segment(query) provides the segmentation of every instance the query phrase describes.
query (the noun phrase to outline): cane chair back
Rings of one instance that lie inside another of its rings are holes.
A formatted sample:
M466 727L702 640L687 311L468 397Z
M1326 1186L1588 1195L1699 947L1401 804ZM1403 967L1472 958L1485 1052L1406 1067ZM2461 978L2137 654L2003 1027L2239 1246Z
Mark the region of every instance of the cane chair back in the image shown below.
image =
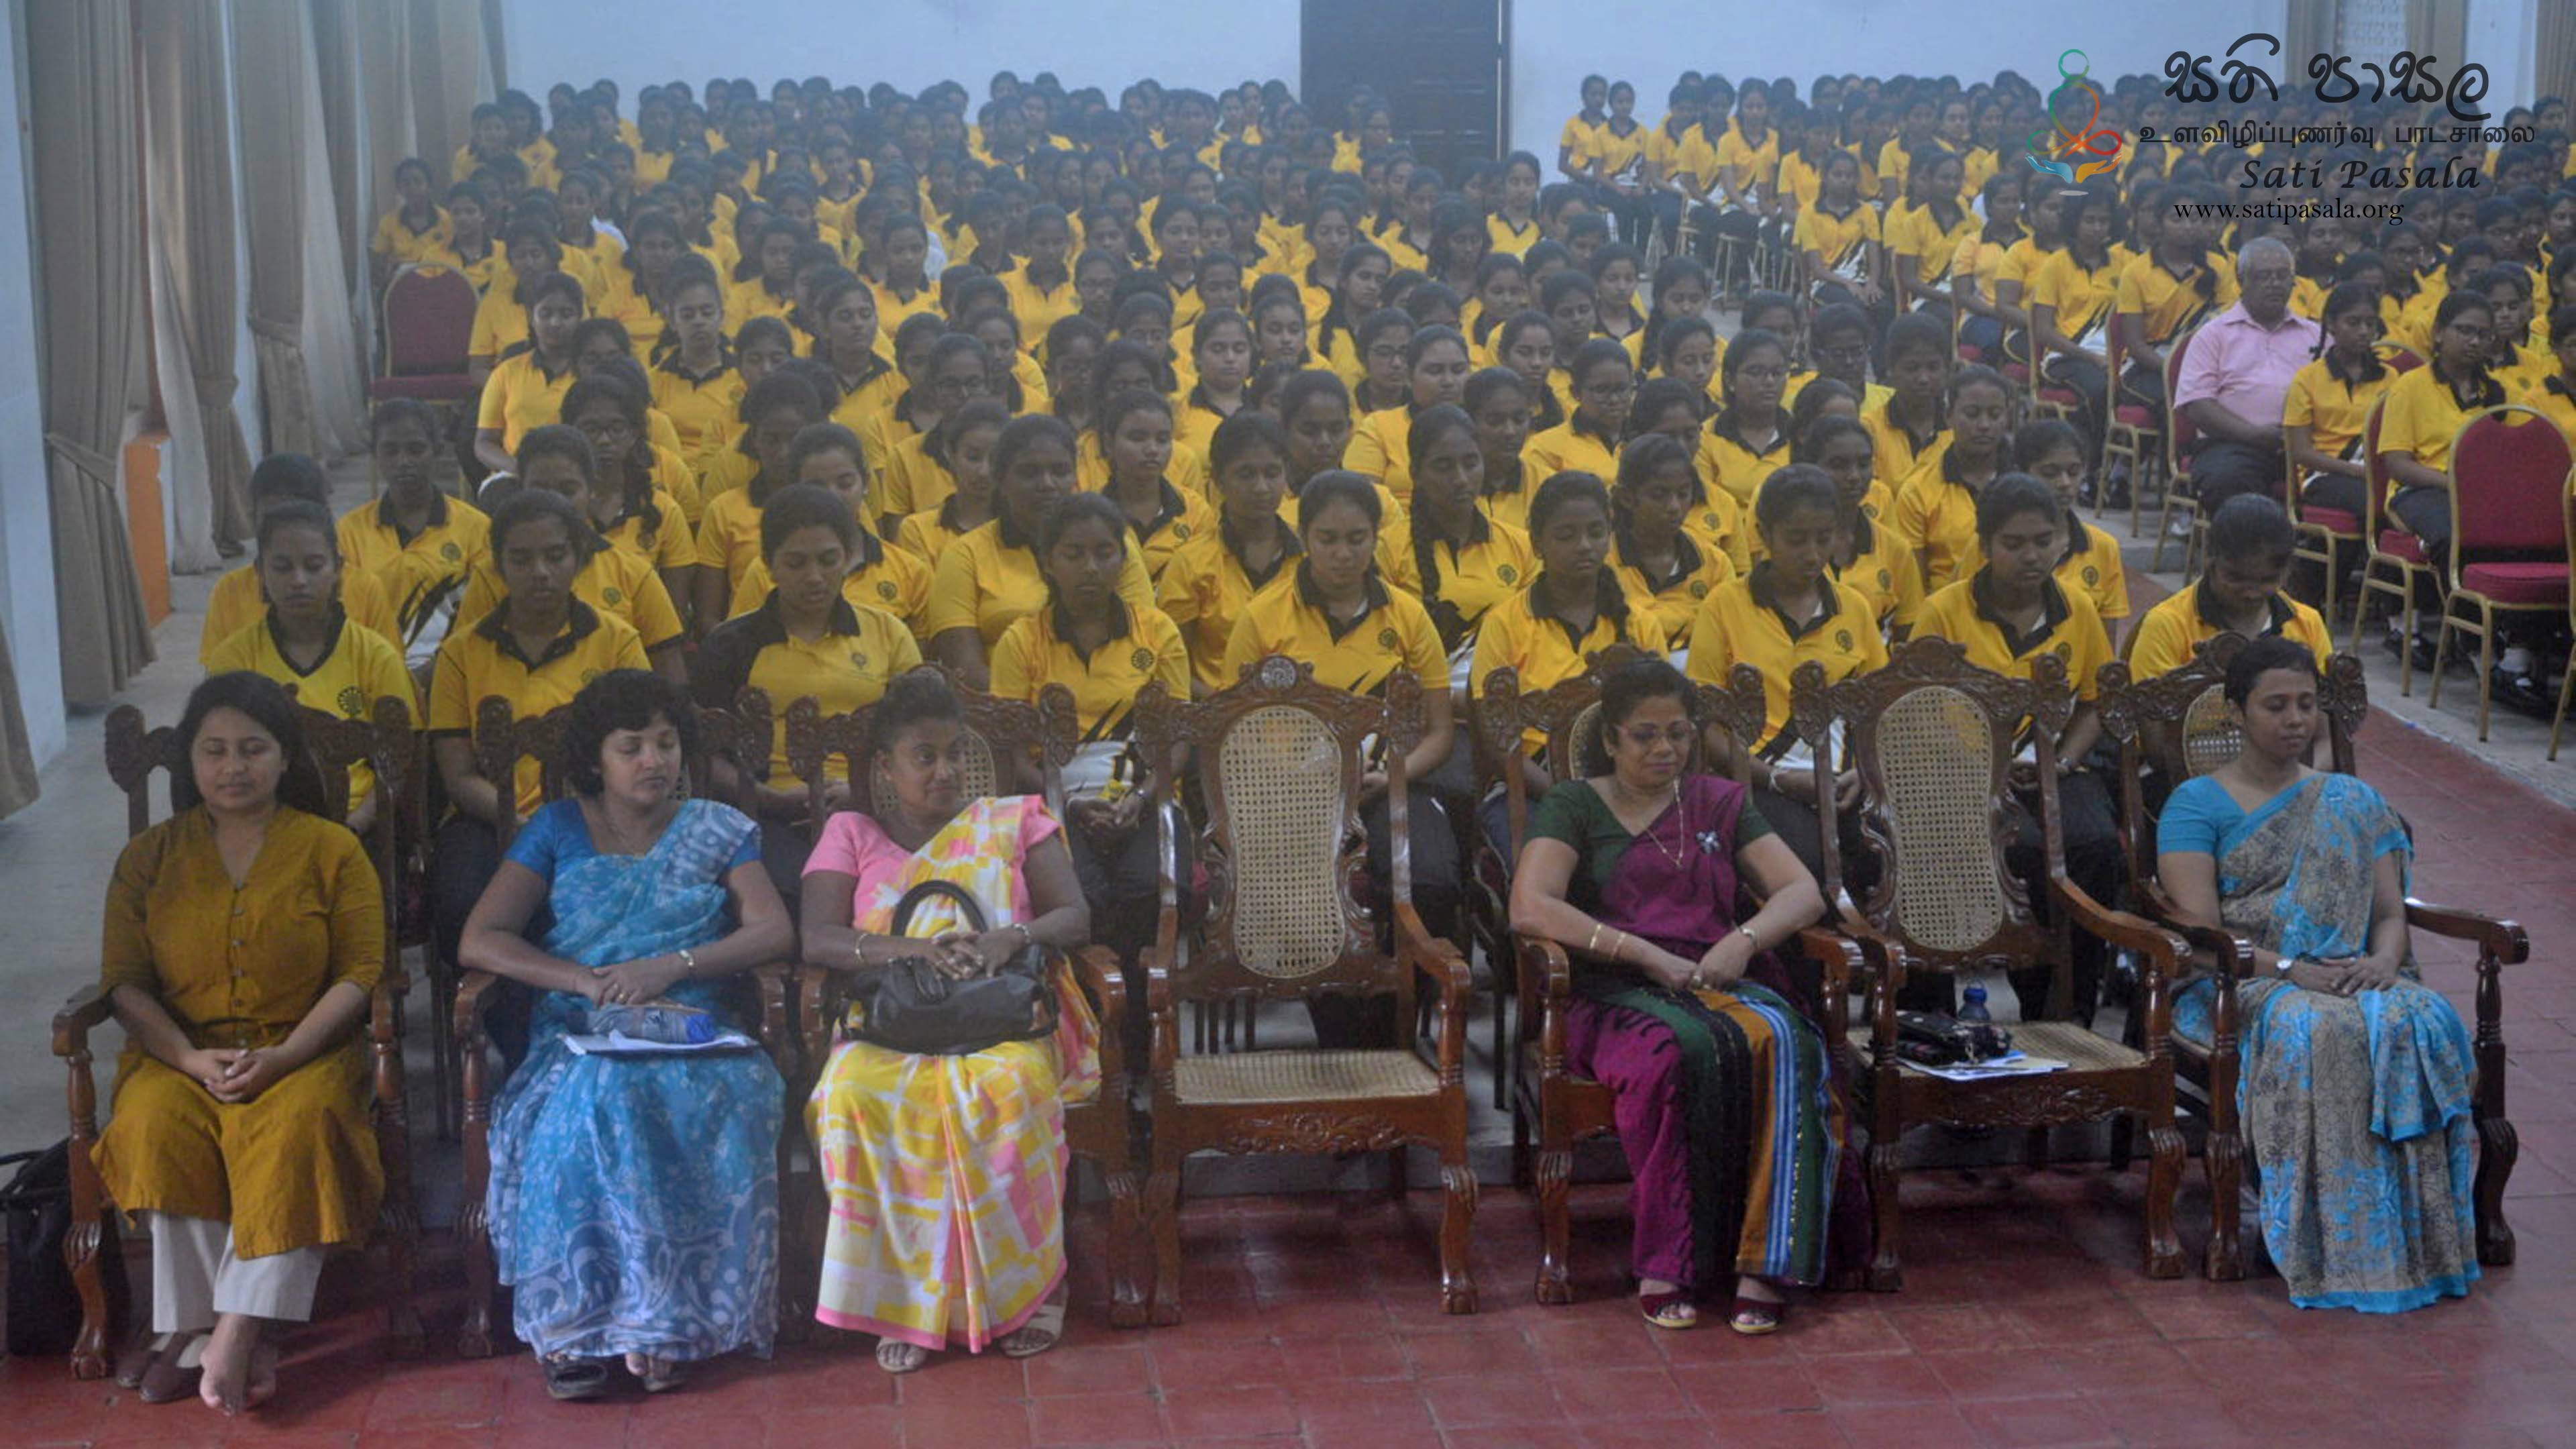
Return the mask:
M1059 771L1071 758L1076 744L1075 707L1070 691L1060 684L1046 686L1035 703L992 696L959 685L950 677L964 726L962 797L972 799L1019 793L1040 793L1060 818L1063 805ZM811 696L790 702L784 711L789 771L810 788L812 826L818 838L829 813L823 789L836 762L851 785L851 806L873 815L890 802L878 801L869 752L873 707L827 716ZM769 738L766 722L775 706L763 691L746 690L738 705L746 733L754 740Z
M1993 674L1969 664L1961 648L1947 640L1923 637L1898 647L1885 669L1829 685L1802 665L1793 688L1792 728L1821 753L1839 721L1863 783L1862 830L1882 860L1878 880L1859 908L1870 921L1904 945L1917 964L1950 971L2044 954L2050 935L2035 923L2027 891L2006 863L2005 849L2027 814L2009 785L2017 740L2026 734L2042 783L2044 830L2053 847L2056 841L2054 739L2073 709L2062 663L2043 655L2029 681ZM1847 886L1831 792L1821 792L1818 804L1829 899L1837 899Z

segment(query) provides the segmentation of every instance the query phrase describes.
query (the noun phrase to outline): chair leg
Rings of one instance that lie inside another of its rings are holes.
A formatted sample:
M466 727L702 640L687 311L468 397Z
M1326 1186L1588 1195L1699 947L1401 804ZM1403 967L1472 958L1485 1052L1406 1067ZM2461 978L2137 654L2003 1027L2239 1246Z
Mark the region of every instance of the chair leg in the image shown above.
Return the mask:
M1551 1131L1551 1125L1544 1117L1541 1124L1542 1144L1536 1160L1535 1192L1541 1236L1541 1257L1534 1286L1534 1297L1540 1304L1568 1304L1572 1302L1568 1257L1570 1233L1570 1180L1572 1164L1570 1145L1562 1140L1562 1129Z
M1472 1315L1478 1311L1478 1290L1473 1279L1471 1257L1473 1220L1478 1196L1478 1181L1467 1158L1463 1104L1451 1139L1443 1145L1440 1171L1444 1196L1440 1241L1443 1311L1453 1315Z
M1494 983L1493 1020L1494 1059L1493 1064L1493 1105L1498 1111L1509 1106L1510 1082L1512 1060L1515 1055L1508 1031L1509 996L1498 977Z
M1903 1287L1899 1248L1900 1218L1898 1204L1900 1153L1897 1143L1874 1140L1869 1148L1867 1166L1874 1216L1875 1252L1865 1280L1870 1292L1897 1292Z
M2205 1258L2205 1276L2213 1281L2240 1281L2246 1273L2242 1244L2242 1206L2243 1146L2230 1111L2223 1127L2214 1105L2211 1126L2205 1145L2204 1169L2212 1197L2212 1234Z
M2562 684L2553 717L2549 744L2546 758L2553 763L2558 757L2562 734L2571 703L2571 697L2576 697L2576 646L2571 646L2567 668L2563 671Z
M1113 1328L1145 1327L1149 1316L1144 1270L1141 1191L1129 1136L1121 1132L1118 1145L1124 1153L1120 1161L1102 1164L1104 1185L1110 1197L1110 1222L1107 1263L1112 1299L1108 1317ZM1104 1107L1125 1114L1128 1106L1123 1096Z
M68 1175L70 1219L61 1250L81 1304L81 1325L70 1358L75 1379L105 1378L110 1369L109 1341L122 1305L113 1301L109 1280L121 1252L116 1220L91 1152L98 1138L95 1079L85 1036L66 1057L69 1130Z
M2471 1109L2480 1139L2480 1156L2472 1187L2478 1259L2485 1266L2510 1266L2516 1258L2516 1238L2505 1216L2504 1194L2519 1153L2518 1135L2507 1115L2505 1046L2501 1031L2501 973L2493 959L2482 952L2479 963L2474 1054L2479 1072Z
M2146 1271L2149 1278L2166 1279L2183 1277L2185 1270L2185 1257L2175 1229L2174 1207L2187 1156L2187 1145L2174 1122L2170 1098L2148 1125L2150 1161L2145 1211Z
M2481 618L2479 629L2480 645L2478 671L2478 739L2482 744L2488 741L2491 708L2496 622L2492 608L2481 600L2477 605Z
M2400 651L2401 677L2401 697L2410 697L2414 671L2413 648L2420 621L2419 609L2414 596L2414 580L2410 571L2400 569L2399 584L2403 592L2400 616L2402 634ZM2437 679L2441 661L2438 652L2435 663ZM2434 687L2438 691L2438 681Z
M1180 1287L1181 1267L1178 1219L1181 1197L1181 1161L1176 1157L1168 1159L1158 1144L1154 1157L1154 1164L1145 1184L1146 1211L1151 1222L1154 1252L1149 1319L1154 1326L1173 1326L1181 1321Z
M492 1323L497 1286L497 1273L490 1240L487 1201L490 1172L488 1124L489 1105L482 1048L478 1049L461 1063L462 1090L461 1127L464 1149L464 1194L456 1230L461 1247L466 1283L466 1303L457 1346L460 1357L476 1359L492 1356L496 1345Z
M456 975L453 967L443 968L432 949L424 954L430 983L431 1009L431 1047L435 1103L434 1112L436 1130L441 1141L454 1141L458 1130L456 1099L460 1070L452 1027Z

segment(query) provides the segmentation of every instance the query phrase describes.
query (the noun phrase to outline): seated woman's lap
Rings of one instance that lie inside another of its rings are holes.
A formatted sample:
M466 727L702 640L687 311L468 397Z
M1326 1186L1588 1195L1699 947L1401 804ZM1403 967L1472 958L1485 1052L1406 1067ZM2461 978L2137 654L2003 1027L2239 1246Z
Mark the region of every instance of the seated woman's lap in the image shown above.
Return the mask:
M101 1138L102 1165L112 1178L191 1184L206 1206L231 1203L231 1186L249 1173L256 1182L287 1184L323 1199L377 1177L376 1146L369 1129L366 1058L345 1048L327 1053L288 1074L247 1105L218 1103L198 1083L156 1059L142 1058L113 1092L113 1115ZM176 1202L119 1202L123 1210L183 1211ZM230 1217L225 1212L184 1212L185 1216Z

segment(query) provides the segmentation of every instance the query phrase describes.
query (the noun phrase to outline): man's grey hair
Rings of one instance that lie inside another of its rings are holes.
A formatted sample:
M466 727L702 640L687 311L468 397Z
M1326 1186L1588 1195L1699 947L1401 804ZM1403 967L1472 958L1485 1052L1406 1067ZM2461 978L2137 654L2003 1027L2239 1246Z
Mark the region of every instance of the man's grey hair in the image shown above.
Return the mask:
M2277 253L2282 259L2295 265L2295 255L2289 246L2278 238L2270 236L2258 236L2248 241L2241 247L2237 257L2237 263L2240 270L2257 259Z

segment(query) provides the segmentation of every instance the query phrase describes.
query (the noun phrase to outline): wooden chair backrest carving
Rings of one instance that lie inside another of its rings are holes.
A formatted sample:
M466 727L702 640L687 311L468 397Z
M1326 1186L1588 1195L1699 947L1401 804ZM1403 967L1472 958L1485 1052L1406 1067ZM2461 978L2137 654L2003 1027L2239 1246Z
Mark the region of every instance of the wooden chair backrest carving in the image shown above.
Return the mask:
M1314 682L1311 666L1273 655L1247 670L1240 683L1200 701L1175 699L1159 684L1149 686L1136 707L1137 734L1148 760L1175 760L1188 750L1207 816L1187 860L1171 838L1176 771L1157 772L1155 812L1165 833L1163 890L1166 911L1176 907L1179 873L1195 861L1207 870L1207 910L1192 947L1172 971L1180 999L1265 1001L1296 998L1316 989L1363 994L1397 991L1400 1021L1413 1019L1413 981L1377 948L1379 921L1350 887L1366 844L1359 816L1359 781L1373 737L1385 739L1392 842L1407 841L1407 788L1401 760L1422 736L1421 685L1408 671L1391 675L1381 697L1350 694ZM1399 845L1392 850L1393 901L1410 902L1410 852Z
M1792 726L1820 753L1839 722L1862 783L1861 826L1883 867L1873 888L1857 905L1869 923L1907 948L1909 963L1943 971L2061 957L2055 934L2036 923L2026 889L2004 856L2027 816L2009 779L2025 720L2039 779L2043 835L2048 860L2063 858L2057 806L2054 740L2074 710L2062 664L2052 655L2038 659L2033 681L1998 675L1972 665L1956 643L1926 636L1899 646L1885 669L1827 685L1820 664L1801 665L1793 679ZM1818 804L1828 899L1843 899L1849 881L1839 840L1833 791L1821 791Z
M2105 666L2100 673L2099 711L2105 734L2118 744L2121 753L2119 822L2133 881L2152 882L2156 868L2155 813L2147 807L2146 788L2149 770L2169 785L2205 774L2231 761L2243 744L2223 694L2226 669L2248 642L2242 635L2226 631L2201 644L2193 660L2161 676L2135 681L2125 661ZM2368 711L2362 661L2348 652L2331 655L2322 673L2318 704L2327 724L2332 767L2338 773L2355 773L2354 737Z
M506 852L523 820L517 812L515 782L519 761L531 760L539 767L543 800L562 800L570 789L563 767L570 707L561 707L527 719L517 718L508 698L487 695L478 705L472 743L478 774L497 784L506 819L496 829L500 849ZM756 738L765 753L769 737L765 719L757 736L749 734L741 717L731 711L697 706L701 745L688 762L684 782L688 796L708 794L710 761L718 754L739 753L746 738Z
M1061 684L1046 685L1036 703L1000 698L964 687L951 675L949 679L965 724L966 774L961 793L969 799L1016 793L1041 793L1060 820L1063 810L1059 772L1072 756L1077 741L1076 708L1071 692ZM812 827L818 839L829 815L822 793L832 764L839 761L852 785L851 806L874 815L884 803L875 799L868 751L874 707L826 716L811 696L791 702L785 710L786 752L791 772L810 788ZM739 710L748 739L768 740L772 703L762 691L746 690Z

